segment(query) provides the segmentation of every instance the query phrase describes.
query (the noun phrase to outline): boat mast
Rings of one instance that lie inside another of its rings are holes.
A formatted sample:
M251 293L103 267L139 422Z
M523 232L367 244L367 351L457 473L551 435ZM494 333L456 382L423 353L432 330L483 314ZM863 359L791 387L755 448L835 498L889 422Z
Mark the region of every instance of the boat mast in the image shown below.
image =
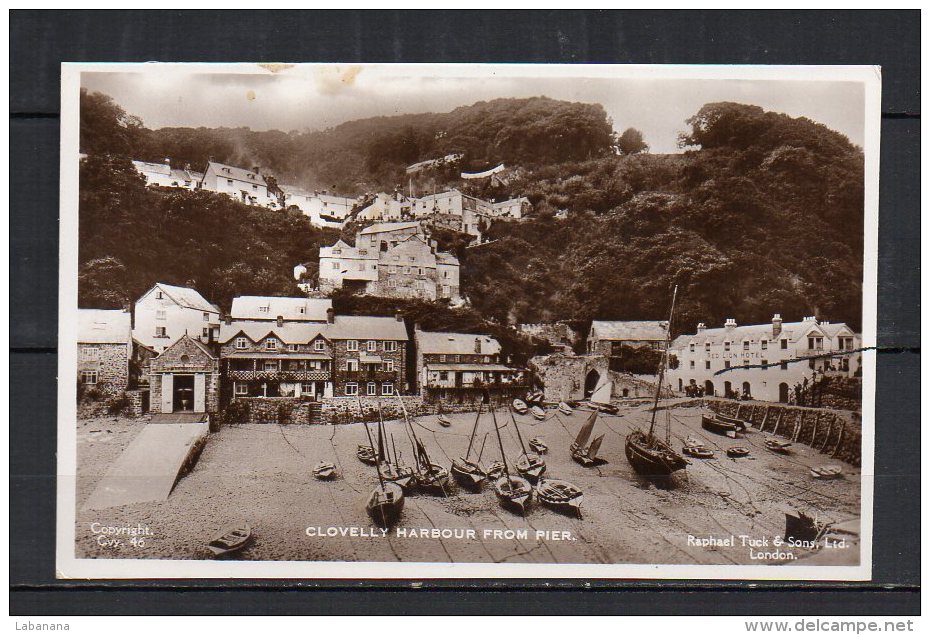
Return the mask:
M522 436L519 430L519 428L515 419L512 410L511 413L511 417L515 427L523 455L525 457L528 459L527 451L523 441Z
M667 327L665 346L660 365L656 392L649 431L649 438L652 439L654 435L654 431L657 409L664 377L664 372L667 365L670 333L671 333L672 321L677 294L677 284L674 288L668 324Z
M507 477L508 486L512 488L510 477L509 468L508 468L501 437L493 407L490 409L494 426L499 444L499 447L501 455L501 460L503 464L506 477Z
M404 430L410 440L414 457L415 469L418 474L421 473L418 449L414 441L414 437L411 436L412 426L410 425L406 410L402 399L397 395L404 418L405 423Z
M479 402L475 421L469 442L468 448L465 457L466 462L470 455L477 430L478 424L479 422L482 404Z

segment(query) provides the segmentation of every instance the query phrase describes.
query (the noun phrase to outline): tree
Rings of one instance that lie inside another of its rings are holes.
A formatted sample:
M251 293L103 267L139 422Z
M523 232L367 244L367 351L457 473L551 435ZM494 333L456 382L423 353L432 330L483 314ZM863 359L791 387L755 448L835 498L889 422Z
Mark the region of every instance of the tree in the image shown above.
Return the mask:
M626 129L616 140L616 145L619 151L625 155L632 155L648 151L649 147L644 141L641 131L631 127Z
M146 138L147 131L139 118L128 114L108 96L97 92L91 92L81 88L80 101L80 151L87 154L98 154L105 153L122 155L134 158L147 158Z

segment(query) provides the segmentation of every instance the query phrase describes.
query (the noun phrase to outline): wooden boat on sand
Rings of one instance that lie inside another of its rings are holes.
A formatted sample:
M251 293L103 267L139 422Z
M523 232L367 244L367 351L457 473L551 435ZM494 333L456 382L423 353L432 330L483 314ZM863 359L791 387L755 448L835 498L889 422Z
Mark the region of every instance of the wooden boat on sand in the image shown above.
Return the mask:
M320 480L330 480L335 476L336 468L335 464L331 463L332 462L321 461L314 467L313 472L314 477Z
M702 415L702 428L716 434L732 438L736 438L738 432L743 429L739 425L719 419L715 416Z
M525 479L521 477L513 475L507 476L505 475L495 481L494 486L495 492L498 497L502 507L523 514L531 496L532 492L532 488L529 482Z
M378 462L375 450L372 446L358 445L357 452L357 456L359 460L368 465L377 465Z
M842 467L837 465L831 466L828 465L824 466L811 467L810 471L811 475L815 478L823 480L830 480L838 478L842 476Z
M227 527L222 530L208 543L207 547L215 557L221 557L241 550L247 546L252 540L252 532L251 527L247 524L241 524Z
M523 401L519 399L514 399L512 403L512 409L519 414L523 415L528 412L528 408L527 404Z
M480 418L482 404L479 404L475 421L465 456L454 460L450 469L450 473L454 480L462 486L472 491L479 491L487 475L480 465L480 456L483 451L483 444L476 460L470 460L472 450Z
M603 434L597 437L588 445L588 441L593 431L598 415L598 411L593 411L589 416L587 420L580 430L570 448L570 454L573 460L585 467L590 467L599 464L607 463L606 461L597 457L597 454L604 438Z
M748 448L741 446L732 446L726 450L727 456L731 458L742 458L750 455L750 451Z
M366 509L369 515L376 524L382 527L392 527L397 521L404 507L404 495L401 486L395 483L387 482L382 482L371 493L366 504Z
M709 459L714 457L714 452L705 446L703 445L696 444L694 445L687 445L682 449L683 454L689 457L701 459Z
M572 407L563 401L558 404L558 411L563 414L567 416L571 416L574 411Z
M530 411L533 417L537 420L545 420L546 417L545 412L540 406L536 405L531 407Z
M543 504L557 511L581 517L580 505L583 499L583 493L578 487L567 481L555 479L542 479L536 487L537 499Z
M765 448L775 453L790 454L792 443L775 438L765 439L764 444Z
M535 437L530 439L528 443L529 448L533 450L536 453L541 455L548 453L548 447L542 439L541 437Z

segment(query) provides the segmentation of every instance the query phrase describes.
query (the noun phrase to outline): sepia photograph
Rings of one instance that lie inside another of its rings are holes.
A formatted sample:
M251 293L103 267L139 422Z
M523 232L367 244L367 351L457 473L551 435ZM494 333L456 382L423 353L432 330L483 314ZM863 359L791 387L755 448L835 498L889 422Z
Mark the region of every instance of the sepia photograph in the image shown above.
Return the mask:
M867 580L871 577L880 73L877 67L652 66L528 64L73 64L62 65L61 228L57 566L61 578L598 578Z

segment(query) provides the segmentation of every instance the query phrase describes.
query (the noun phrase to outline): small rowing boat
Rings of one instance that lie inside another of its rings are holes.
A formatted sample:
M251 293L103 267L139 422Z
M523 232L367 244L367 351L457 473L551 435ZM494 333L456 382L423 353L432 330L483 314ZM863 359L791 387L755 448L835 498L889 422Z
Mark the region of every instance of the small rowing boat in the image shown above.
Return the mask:
M313 472L314 477L320 480L331 480L335 475L336 467L332 462L321 461L314 467Z
M402 489L398 484L389 482L382 482L372 492L366 504L366 509L369 515L376 524L382 527L390 527L396 523L402 511L404 503L404 495Z
M373 447L364 445L358 445L357 454L358 459L364 463L370 465L377 465L378 462L376 453Z
M581 519L580 505L583 499L583 493L578 487L567 481L555 479L543 479L538 484L536 490L538 500L545 505L557 511L574 515Z
M741 446L732 446L726 450L727 457L736 458L742 458L747 456L750 454L750 450L748 448Z
M736 424L718 419L716 416L711 417L702 414L702 428L719 435L726 436L730 438L736 438L737 434L742 428Z
M714 452L705 446L697 444L699 445L686 445L682 451L685 455L693 458L704 459L709 459L714 457Z
M207 548L212 552L215 557L221 557L241 550L248 545L252 538L252 532L251 527L247 524L226 527L219 533L208 543Z
M839 466L833 465L835 466L824 466L812 467L810 470L811 475L815 478L825 480L829 480L839 478L842 474L842 468Z
M532 453L528 453L522 455L515 463L515 467L519 474L528 480L532 483L536 482L546 470L546 463L536 454Z
M570 417L573 413L573 408L564 401L558 404L558 411L563 414Z
M545 420L545 412L539 405L534 405L530 410L534 418L538 420Z
M792 443L778 439L771 438L764 441L765 448L776 453L789 454Z
M523 401L519 399L514 399L512 403L512 407L515 412L522 415L527 414L528 410L527 404Z
M507 476L505 475L495 481L494 486L495 491L503 507L514 511L518 511L521 515L525 513L525 508L528 503L532 493L532 488L530 484L526 479L513 475Z
M548 453L548 447L542 439L541 437L535 437L530 439L528 443L529 448L538 454L542 455Z

